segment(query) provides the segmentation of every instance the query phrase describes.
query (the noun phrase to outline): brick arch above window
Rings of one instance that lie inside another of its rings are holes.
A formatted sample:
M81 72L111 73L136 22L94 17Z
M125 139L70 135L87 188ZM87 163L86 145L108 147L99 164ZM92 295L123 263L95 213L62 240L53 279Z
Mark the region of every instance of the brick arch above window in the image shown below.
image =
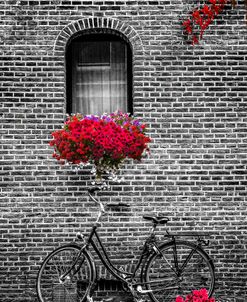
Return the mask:
M95 17L93 18L87 18L78 20L73 22L69 24L61 30L55 41L54 48L54 55L58 56L64 55L67 44L71 37L81 33L82 31L86 31L88 30L92 31L94 30L98 32L107 32L107 30L112 30L119 33L121 36L126 38L129 42L132 48L133 54L134 56L138 52L144 53L144 49L142 41L139 35L133 27L119 20L111 18L105 18Z

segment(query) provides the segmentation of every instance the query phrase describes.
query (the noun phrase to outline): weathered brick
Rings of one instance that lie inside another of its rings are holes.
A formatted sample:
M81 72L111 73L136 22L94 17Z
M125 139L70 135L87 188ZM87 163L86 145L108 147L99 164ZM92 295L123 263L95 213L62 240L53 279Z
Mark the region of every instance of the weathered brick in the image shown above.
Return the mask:
M73 34L91 28L105 28L117 30L129 39L133 52L133 91L135 115L146 122L152 139L150 155L140 163L127 162L120 173L126 178L121 185L113 183L111 191L99 194L104 201L125 202L131 205L129 209L114 208L104 220L106 228L101 234L115 261L121 261L128 255L128 267L133 266L135 249L139 247L149 231L149 225L141 219L142 215L151 211L167 213L171 219L169 229L175 231L199 229L212 232L211 244L207 249L215 260L217 280L216 296L222 300L226 297L236 302L245 302L247 270L246 217L247 152L246 135L247 47L244 3L239 2L236 8L227 7L226 11L215 19L200 45L192 47L183 39L180 22L195 5L194 1L189 0L185 8L183 0L153 1L83 1L76 0L2 1L0 5L1 22L0 75L1 120L0 125L1 142L0 147L0 236L1 246L0 265L2 286L0 301L36 301L34 284L38 266L47 253L59 244L72 241L78 229L87 229L94 220L96 208L93 203L88 201L86 190L92 179L89 168L74 173L70 167L58 165L51 157L53 150L47 145L53 130L61 128L65 115L66 94L64 54L67 42ZM109 276L101 266L100 271L103 278ZM109 290L108 285L103 283L102 289Z

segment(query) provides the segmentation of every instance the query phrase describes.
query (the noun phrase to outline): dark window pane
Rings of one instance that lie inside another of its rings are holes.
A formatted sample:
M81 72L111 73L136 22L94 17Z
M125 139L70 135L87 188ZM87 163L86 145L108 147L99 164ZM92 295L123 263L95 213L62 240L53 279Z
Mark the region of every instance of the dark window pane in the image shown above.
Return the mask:
M78 42L75 47L77 48L78 56L78 63L82 65L100 65L109 64L110 62L110 42L104 41L100 41L102 42Z
M105 112L112 112L117 110L121 110L125 112L129 111L130 95L129 93L130 89L129 84L131 79L130 62L127 43L121 40L100 40L95 41L84 39L72 41L69 48L67 59L67 79L68 83L67 88L70 93L68 98L70 103L68 107L70 112L75 113L79 112L83 114L101 114Z

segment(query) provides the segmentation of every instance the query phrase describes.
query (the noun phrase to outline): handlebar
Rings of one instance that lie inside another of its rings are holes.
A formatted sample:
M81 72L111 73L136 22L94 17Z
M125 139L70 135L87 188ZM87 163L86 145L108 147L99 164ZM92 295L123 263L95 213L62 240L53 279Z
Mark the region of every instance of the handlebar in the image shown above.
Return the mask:
M89 188L88 191L90 195L95 193L95 192L103 189L103 186L96 186Z
M130 205L121 203L110 203L105 205L99 200L95 197L93 195L95 192L105 190L108 188L110 188L105 184L101 184L103 185L99 185L88 188L88 194L91 200L95 202L96 204L100 206L100 210L98 215L96 223L98 223L102 215L102 214L106 212L105 207L105 206L109 207L122 206L126 207L130 207Z

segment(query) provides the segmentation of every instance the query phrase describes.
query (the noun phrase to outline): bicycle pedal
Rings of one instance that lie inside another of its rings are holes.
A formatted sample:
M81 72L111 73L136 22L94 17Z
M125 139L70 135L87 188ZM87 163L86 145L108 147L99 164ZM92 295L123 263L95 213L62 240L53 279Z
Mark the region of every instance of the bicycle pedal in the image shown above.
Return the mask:
M93 302L93 298L89 296L88 295L86 299L88 299L85 301L89 302Z
M146 294L147 293L152 292L152 290L148 290L142 289L142 286L141 285L137 286L137 289L136 289L138 293L142 294ZM145 301L144 299L143 301Z

